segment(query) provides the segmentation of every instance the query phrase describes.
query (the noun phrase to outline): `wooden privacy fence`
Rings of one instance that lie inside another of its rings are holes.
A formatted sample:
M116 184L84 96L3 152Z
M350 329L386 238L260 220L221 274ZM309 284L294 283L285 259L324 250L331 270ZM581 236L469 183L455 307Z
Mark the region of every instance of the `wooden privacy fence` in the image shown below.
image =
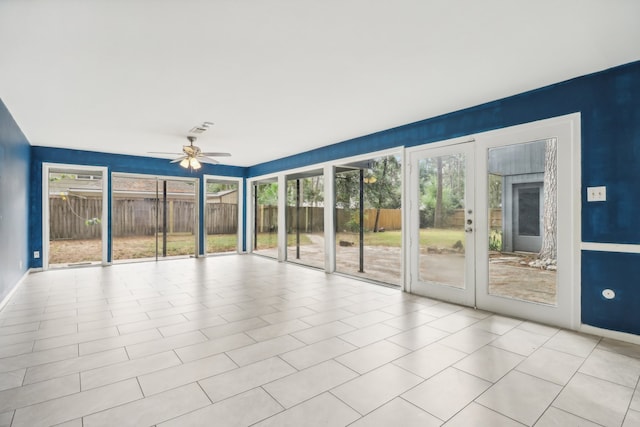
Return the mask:
M86 220L93 218L101 219L102 211L102 200L94 198L81 198L71 197L64 199L53 196L50 200L50 236L51 240L72 239L86 239L97 238L101 236L101 225L97 223L93 225L87 225ZM154 235L157 230L161 231L163 226L163 205L152 199L115 199L113 203L112 228L112 235L118 236ZM236 233L238 225L238 204L216 203L207 203L205 210L205 224L207 234L217 234ZM168 200L167 205L167 233L194 233L195 213L195 205L193 201L177 200ZM160 210L156 219L156 209Z
M319 232L324 230L324 207L300 207L300 230L306 232ZM277 206L267 205L262 205L258 207L256 214L256 222L258 232L264 232L275 231L277 224ZM401 220L401 209L380 209L380 213L378 227L388 230L400 230L402 225ZM356 209L336 209L336 229L339 231L353 227L359 227L358 222L359 211ZM296 213L296 207L292 206L287 206L287 227L290 231L296 229L298 216ZM364 226L366 230L373 230L376 216L376 209L365 209L364 214Z
M96 198L50 197L50 236L51 240L72 239L89 239L101 237L101 227L99 223L88 225L86 220L96 218L101 219L102 200ZM157 230L162 230L163 220L163 206L152 199L117 199L113 201L112 232L114 236L154 235ZM232 234L238 231L238 205L227 203L207 203L205 209L205 225L207 234ZM169 200L167 204L167 232L172 233L194 233L195 211L194 202L182 200ZM299 217L302 232L320 232L324 230L324 207L301 207L298 217L295 207L289 206L287 210L287 227L295 231ZM277 227L277 206L262 205L257 208L256 216L258 232L274 232ZM341 231L359 227L359 211L355 209L336 209L336 230ZM401 209L380 209L378 227L388 230L401 230ZM465 215L463 209L457 209L447 219L447 227L460 227L464 225ZM502 209L490 209L490 228L501 229L502 223ZM373 230L376 216L376 209L364 209L364 230ZM158 222L156 227L156 209L159 209Z
M465 220L465 213L464 209L456 209L449 217L445 219L447 227L463 227ZM502 229L502 209L495 208L490 210L490 229Z
M55 198L50 198L49 208L50 224L50 240L71 239L86 239L99 238L101 235L101 226L98 222L94 225L87 225L85 220L93 218L101 219L102 205L102 199L89 198L83 199L74 197L64 198L57 197Z
M359 226L359 209L337 209L336 222L336 231L355 231ZM378 229L393 230L401 230L402 222L401 209L380 209L378 221ZM364 230L374 230L377 208L364 209Z
M237 233L238 227L238 204L222 203L209 203L206 205L205 220L206 234L233 234Z

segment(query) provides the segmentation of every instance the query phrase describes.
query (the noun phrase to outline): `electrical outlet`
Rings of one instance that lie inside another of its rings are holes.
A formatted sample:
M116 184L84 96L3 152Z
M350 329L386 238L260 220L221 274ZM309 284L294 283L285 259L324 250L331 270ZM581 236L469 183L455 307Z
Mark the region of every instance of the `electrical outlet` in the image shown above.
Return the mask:
M33 254L34 259L39 259L40 257L40 251L34 251Z
M590 202L606 201L606 186L600 186L596 187L587 187L587 201Z

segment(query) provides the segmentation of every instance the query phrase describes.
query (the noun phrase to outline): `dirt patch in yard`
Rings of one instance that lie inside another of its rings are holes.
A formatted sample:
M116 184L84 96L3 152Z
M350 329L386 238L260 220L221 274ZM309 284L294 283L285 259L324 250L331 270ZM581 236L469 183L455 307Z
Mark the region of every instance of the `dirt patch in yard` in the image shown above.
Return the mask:
M556 304L556 272L532 267L527 264L536 257L531 254L504 254L495 252L490 255L489 269L490 281L489 291L491 295L547 304ZM401 285L401 249L396 247L364 246L364 272L359 272L359 248L355 246L336 246L336 266L338 272L395 285ZM75 264L101 261L101 240L60 240L50 242L49 264ZM436 282L449 283L463 283L464 273L464 256L460 254L439 254L425 258L420 267L421 276ZM155 237L123 237L114 240L114 258L119 260L155 257ZM324 267L324 253L323 240L313 236L310 244L300 246L300 260L294 258L294 248L288 248L288 256L291 261L320 268ZM266 255L277 257L277 249L273 248L264 251ZM184 255L182 252L170 255Z

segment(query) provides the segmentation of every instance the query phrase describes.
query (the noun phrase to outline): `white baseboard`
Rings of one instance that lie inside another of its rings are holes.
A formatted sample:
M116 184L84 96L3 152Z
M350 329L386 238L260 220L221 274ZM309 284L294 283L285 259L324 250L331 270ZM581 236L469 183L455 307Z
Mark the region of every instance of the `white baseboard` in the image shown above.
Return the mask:
M18 281L10 292L6 295L2 301L0 301L0 311L2 311L16 291L30 273L37 270L38 269L28 269Z
M640 345L640 335L610 330L596 327L588 325L582 324L579 329L579 332L595 335L603 337Z

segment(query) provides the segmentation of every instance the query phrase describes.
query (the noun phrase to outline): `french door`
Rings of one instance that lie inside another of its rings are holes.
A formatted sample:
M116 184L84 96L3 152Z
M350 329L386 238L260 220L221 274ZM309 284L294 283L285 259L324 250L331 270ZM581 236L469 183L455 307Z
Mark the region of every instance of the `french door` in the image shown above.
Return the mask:
M409 153L410 229L410 277L408 285L411 292L451 302L565 327L576 327L578 323L578 292L580 212L579 157L579 116L572 115L477 135L469 142L438 143L413 150Z

